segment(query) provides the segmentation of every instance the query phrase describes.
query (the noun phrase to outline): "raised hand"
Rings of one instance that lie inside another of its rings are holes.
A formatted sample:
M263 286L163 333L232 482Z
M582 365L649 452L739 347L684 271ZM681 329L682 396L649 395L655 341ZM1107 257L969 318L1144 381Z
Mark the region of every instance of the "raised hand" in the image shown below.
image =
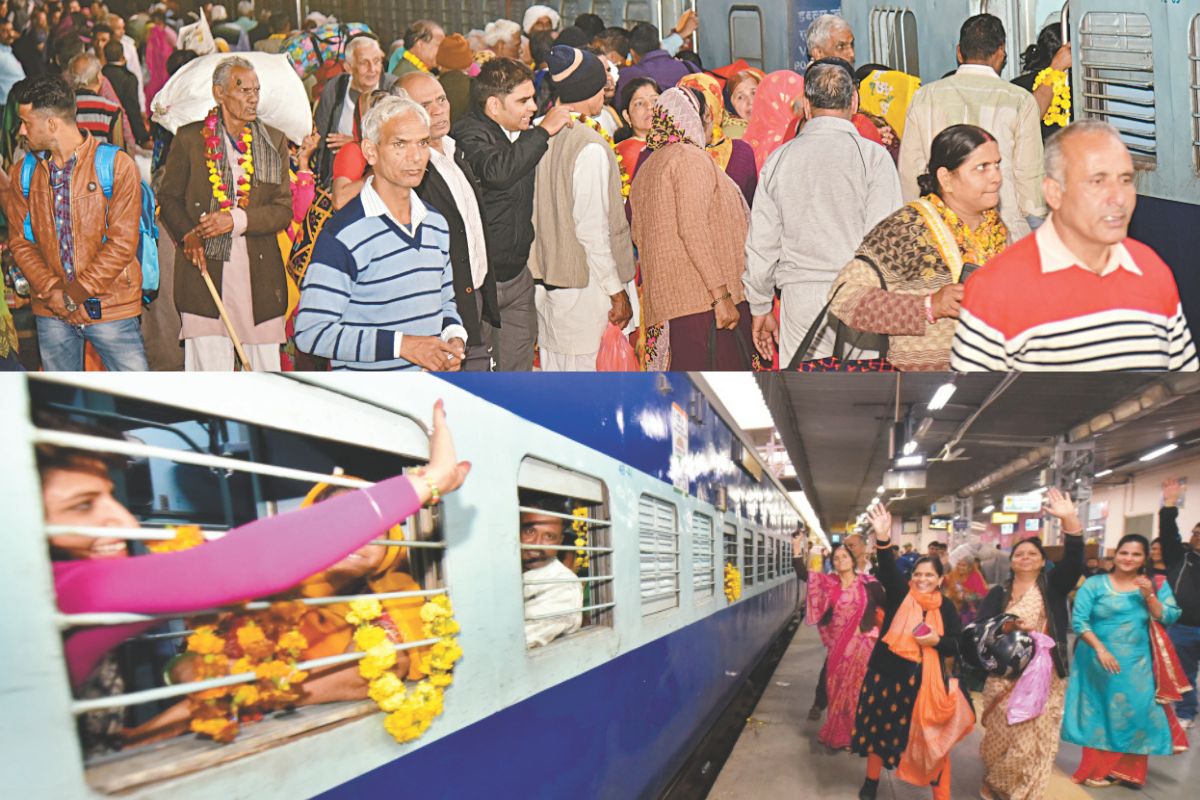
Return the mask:
M877 541L881 544L885 544L890 540L892 524L892 516L884 504L877 504L868 509L867 514Z
M1082 532L1082 526L1078 518L1076 506L1068 494L1056 488L1049 488L1043 506L1045 511L1059 520L1064 533L1077 534Z
M1182 486L1179 480L1173 478L1162 481L1162 488L1164 503L1167 506L1175 506L1182 494Z

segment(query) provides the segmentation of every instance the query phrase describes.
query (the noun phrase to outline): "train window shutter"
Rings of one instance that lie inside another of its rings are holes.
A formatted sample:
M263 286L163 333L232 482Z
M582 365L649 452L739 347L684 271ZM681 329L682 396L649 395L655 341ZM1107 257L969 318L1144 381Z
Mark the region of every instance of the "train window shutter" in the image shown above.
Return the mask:
M679 606L679 542L677 512L674 504L649 495L642 495L639 500L639 528L640 592L643 616L648 615Z
M1189 31L1189 71L1192 109L1192 122L1191 133L1194 169L1200 174L1200 14L1196 14L1191 21Z
M1110 123L1116 128L1138 167L1146 169L1156 168L1158 159L1156 121L1153 40L1150 19L1144 14L1128 12L1087 12L1081 23L1080 58L1076 86L1082 85L1082 96L1074 101L1081 117L1099 119Z
M699 602L714 597L716 578L714 559L715 553L713 521L711 517L695 512L692 522L692 539L693 589L695 600Z

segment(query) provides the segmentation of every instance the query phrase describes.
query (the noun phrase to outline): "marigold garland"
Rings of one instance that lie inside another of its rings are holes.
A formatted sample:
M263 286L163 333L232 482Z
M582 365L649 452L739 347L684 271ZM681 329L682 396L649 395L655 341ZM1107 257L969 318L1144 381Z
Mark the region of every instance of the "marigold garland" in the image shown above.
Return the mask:
M396 652L384 628L374 622L384 615L382 604L374 599L352 601L346 619L357 626L354 636L355 644L366 654L359 662L359 673L369 681L368 696L388 715L384 722L385 729L400 743L411 741L424 733L436 717L442 713L444 689L452 683L452 669L463 653L454 636L461 629L454 619L450 598L443 594L431 598L420 610L425 638L440 640L417 657L419 669L429 675L410 690L392 670L396 662Z
M585 573L590 565L589 552L585 549L589 544L588 524L585 520L588 514L587 508L582 507L572 509L572 514L576 519L572 523L571 529L574 534L574 544L580 549L576 549L575 574Z
M205 539L199 526L191 525L173 527L174 533L173 539L167 540L146 542L146 546L149 551L156 554L186 550L204 543Z
M217 200L219 211L230 211L234 205L228 196L229 186L223 181L220 166L225 156L222 140L223 133L219 107L212 109L204 119L203 128L205 147L205 158L213 196ZM236 187L238 208L247 208L252 178L254 172L252 152L252 135L249 127L244 127L239 140L234 143L235 149L240 154L238 159L242 172Z
M409 50L406 49L402 54L402 58L424 73L430 73L429 67L425 65L423 61Z
M631 178L625 166L623 158L617 149L616 144L612 138L594 118L572 113L572 117L582 122L602 137L614 154L620 171L621 183L621 193L623 198L628 198L630 192Z
M726 563L724 570L724 593L728 602L732 603L738 599L742 592L742 577L740 572L734 564L730 563Z
M982 221L973 232L959 217L937 194L932 193L924 196L937 210L953 233L957 245L965 261L982 266L995 256L1004 251L1007 246L1008 231L1001 220L997 209L990 209L984 212Z
M1051 85L1053 90L1053 101L1042 118L1042 122L1047 125L1058 125L1064 127L1070 123L1069 113L1071 108L1071 91L1066 72L1048 66L1038 74L1033 85L1034 90L1043 85Z

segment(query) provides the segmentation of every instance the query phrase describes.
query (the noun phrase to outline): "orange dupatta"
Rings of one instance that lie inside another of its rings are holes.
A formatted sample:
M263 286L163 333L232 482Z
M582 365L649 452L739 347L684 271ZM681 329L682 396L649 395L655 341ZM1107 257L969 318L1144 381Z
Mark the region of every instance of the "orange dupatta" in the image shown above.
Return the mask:
M944 597L940 592L922 594L911 589L895 616L884 641L895 654L907 660L920 663L922 667L921 681L914 705L907 746L900 759L897 776L912 785L928 785L937 780L946 767L951 748L974 728L974 714L958 687L958 679L950 678L948 688L942 680L941 657L935 647L923 647L917 643L912 630L924 621L939 638L945 634L941 612L929 617L927 612L940 609Z

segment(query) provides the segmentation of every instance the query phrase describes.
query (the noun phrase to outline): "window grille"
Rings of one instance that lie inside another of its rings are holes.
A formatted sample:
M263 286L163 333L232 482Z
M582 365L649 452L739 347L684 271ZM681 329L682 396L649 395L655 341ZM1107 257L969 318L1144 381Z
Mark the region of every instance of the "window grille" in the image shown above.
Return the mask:
M756 572L756 563L754 543L754 534L748 529L743 529L743 536L744 544L743 551L744 555L743 576L743 585L750 586L755 584L757 579Z
M1116 127L1137 164L1145 169L1157 166L1157 142L1152 30L1149 18L1145 14L1126 12L1089 12L1083 18L1080 29L1080 60L1079 69L1082 97L1075 102L1082 117L1104 120Z
M1192 121L1191 131L1194 165L1195 171L1200 172L1200 13L1191 20L1189 42L1189 68L1188 72L1190 93L1192 102L1191 117Z
M679 606L679 540L676 508L674 504L649 495L642 495L639 499L640 593L643 616Z
M730 523L725 523L723 527L724 564L731 564L736 567L738 566L738 539L736 526Z
M715 549L713 523L712 519L706 515L695 513L693 518L692 560L693 564L693 588L696 601L708 599L714 595L716 582L714 561Z
M756 564L758 572L758 580L761 582L766 580L767 574L766 543L766 539L765 534L758 533L757 556Z
M920 75L917 25L914 13L907 9L887 7L875 7L870 14L870 41L871 59L874 63L886 65L902 72L912 75Z

